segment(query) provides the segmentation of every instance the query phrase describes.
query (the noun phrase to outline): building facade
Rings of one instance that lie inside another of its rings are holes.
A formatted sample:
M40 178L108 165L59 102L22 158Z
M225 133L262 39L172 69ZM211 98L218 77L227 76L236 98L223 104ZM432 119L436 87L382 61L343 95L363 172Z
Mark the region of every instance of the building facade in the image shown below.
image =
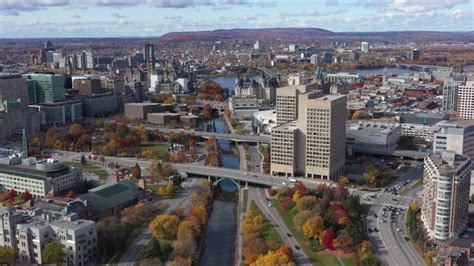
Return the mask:
M443 89L443 111L449 112L450 113L454 113L458 111L458 91L459 87L463 84L463 80L457 80L449 79L445 81Z
M458 95L458 114L461 119L474 119L474 81L467 81L465 85L463 85L459 86Z
M293 121L297 119L297 114L298 98L299 94L303 94L317 89L317 84L309 84L305 85L293 85L282 87L277 89L276 98L277 120L277 124L280 125Z
M423 200L421 218L430 238L437 241L446 241L454 237L463 230L467 222L468 218L469 187L471 162L467 156L454 153L454 152L445 151L441 153L434 153L426 157L424 161L424 175L423 173L424 185L422 196Z
M64 101L50 103L44 103L30 106L38 109L37 110L43 112L42 124L53 126L63 125L83 119L83 111L82 102L79 100L68 100Z
M62 101L65 99L65 79L63 75L53 74L26 74L22 76L28 80L28 98L30 104L41 103L48 103Z

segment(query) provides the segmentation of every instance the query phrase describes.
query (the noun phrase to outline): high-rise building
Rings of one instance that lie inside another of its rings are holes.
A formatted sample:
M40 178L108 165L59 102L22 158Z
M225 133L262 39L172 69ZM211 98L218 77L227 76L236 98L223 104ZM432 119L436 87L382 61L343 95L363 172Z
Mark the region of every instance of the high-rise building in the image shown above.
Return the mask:
M295 44L290 44L289 47L289 52L297 52L299 50L299 46Z
M271 174L288 177L297 175L325 180L335 180L344 173L345 151L345 141L339 141L345 139L346 121L346 96L328 95L322 96L316 84L294 85L277 89L277 126L272 129L271 153Z
M41 122L41 114L34 109L28 107L29 102L28 99L28 88L26 80L20 75L0 75L0 141L8 138L15 134L21 134L24 128L30 135L40 130Z
M257 40L254 44L253 48L255 49L253 50L260 50L261 48L260 42Z
M59 101L63 101L65 98L65 79L63 75L53 74L26 74L22 76L27 79L28 83L28 98L30 99L29 104L39 103L50 103Z
M362 53L369 53L369 43L367 42L361 42L361 49Z
M467 156L448 151L440 153L434 153L426 157L424 161L424 186L422 194L423 203L421 210L421 218L430 238L437 241L446 241L454 237L462 231L467 223L468 217L469 189L471 162Z
M458 111L458 94L459 86L461 86L464 82L465 81L461 79L459 80L451 78L452 79L445 80L443 90L443 111L449 112L450 113L454 113Z
M462 119L474 119L474 81L467 81L465 85L463 85L459 86L458 93L458 116Z
M409 60L419 60L421 55L420 50L416 49L414 49L410 51L408 55Z
M311 64L315 64L316 65L321 63L321 59L320 56L319 56L315 54L310 57L310 62Z
M47 61L47 57L50 56L50 59L52 59L52 55L47 55L49 54L48 53L55 50L51 41L46 41L42 49L40 49L40 53L39 60L40 58L40 63L44 64L48 63Z
M79 78L73 80L73 88L79 91L79 94L84 95L100 94L102 93L101 80L97 78Z
M143 53L142 51L143 57L143 59L147 62L151 60L153 58L154 60L155 56L155 48L153 44L145 44L143 47Z
M471 161L474 159L474 120L460 120L456 121L443 121L435 124L440 127L440 130L434 134L433 149L434 152L451 151L456 153L465 155L469 157ZM470 195L474 195L474 170L471 174L470 191Z

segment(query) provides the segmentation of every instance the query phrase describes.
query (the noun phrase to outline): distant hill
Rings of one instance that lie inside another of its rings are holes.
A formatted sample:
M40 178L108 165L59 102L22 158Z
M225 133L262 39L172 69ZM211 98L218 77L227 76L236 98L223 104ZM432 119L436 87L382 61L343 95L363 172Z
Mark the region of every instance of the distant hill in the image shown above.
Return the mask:
M420 38L437 39L459 37L474 37L473 32L448 32L426 31L398 31L376 32L334 32L319 28L261 28L259 29L222 29L210 31L178 32L172 32L165 34L158 38L159 41L167 42L184 41L213 41L235 39L249 40L280 39L306 38L323 37L351 37L384 38Z
M265 28L261 29L222 29L210 31L180 32L172 32L162 35L158 40L167 42L180 41L214 41L228 39L253 39L251 40L259 39L280 38L284 39L291 38L313 37L333 35L334 32L318 28Z

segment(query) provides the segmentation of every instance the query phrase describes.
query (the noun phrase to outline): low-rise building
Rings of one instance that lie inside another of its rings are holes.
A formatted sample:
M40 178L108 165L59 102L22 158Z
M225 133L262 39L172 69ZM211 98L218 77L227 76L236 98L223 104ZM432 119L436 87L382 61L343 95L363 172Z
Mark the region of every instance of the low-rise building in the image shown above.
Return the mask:
M126 116L133 119L138 119L147 120L148 118L148 114L151 113L157 113L172 112L174 108L174 106L170 104L150 103L126 103L125 106L125 116Z
M342 82L346 82L351 84L359 82L361 78L360 77L358 74L353 74L345 72L339 72L341 73L327 74L325 75L324 79L326 83L333 83Z
M118 102L117 95L110 93L101 94L88 96L82 98L84 116L89 117L94 117L107 114L115 114L118 110Z
M1 231L0 236L0 245L18 249L19 253L19 257L18 262L26 264L44 264L44 253L45 247L48 243L57 242L62 245L65 256L65 260L68 265L80 266L91 265L95 264L97 249L97 234L94 221L78 219L77 214L64 214L59 212L44 210L35 207L28 209L6 208L0 205L0 227Z
M378 146L383 147L389 147L397 144L400 138L401 134L401 125L394 123L389 123L370 121L359 121L351 121L347 122L346 127L346 147L350 155L350 149L355 146L365 146L374 147Z
M149 113L148 116L148 122L153 124L160 125L177 124L180 119L180 115L175 113Z
M194 129L198 125L199 117L200 116L189 114L187 115L182 115L180 118L180 120L182 124L184 127Z
M4 156L0 158L0 184L4 190L14 190L22 193L27 191L35 197L40 198L47 196L49 194L55 194L67 191L75 187L78 183L81 177L80 173L75 169L64 165L57 160L51 159L40 161L30 158L21 160L19 157L10 157Z
M259 105L260 107L259 101L257 98L253 97L231 97L229 100L229 108L232 112L233 116L237 119L241 119L250 118L254 112L260 111L259 110Z
M53 126L65 125L65 124L74 122L83 119L83 111L82 102L79 100L66 100L64 101L47 103L43 103L29 106L36 108L44 114L42 121L42 124Z

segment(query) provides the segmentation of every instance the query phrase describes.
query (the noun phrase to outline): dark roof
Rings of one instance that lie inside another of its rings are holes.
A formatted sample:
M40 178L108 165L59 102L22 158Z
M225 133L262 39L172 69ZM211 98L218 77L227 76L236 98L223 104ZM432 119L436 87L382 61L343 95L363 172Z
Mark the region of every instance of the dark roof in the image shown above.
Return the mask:
M87 200L87 204L91 205L94 212L99 213L105 212L108 210L125 203L136 199L138 194L141 193L135 184L129 181L120 181L106 184L89 190L88 194L81 195L79 198L82 200Z
M10 165L0 164L0 173L10 174L13 175L31 178L39 179L44 180L48 178L54 178L66 174L70 172L70 168L66 166L57 169L51 170L39 170L34 167L22 165Z

